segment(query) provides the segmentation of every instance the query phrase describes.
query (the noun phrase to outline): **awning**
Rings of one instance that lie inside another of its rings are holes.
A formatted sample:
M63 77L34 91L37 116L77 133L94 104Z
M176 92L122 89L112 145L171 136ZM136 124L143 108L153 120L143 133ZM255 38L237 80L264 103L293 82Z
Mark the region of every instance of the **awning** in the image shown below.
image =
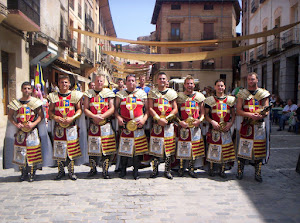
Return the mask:
M53 68L57 70L67 74L69 75L73 75L76 79L76 80L88 83L90 82L90 79L84 77L78 74L74 73L70 71L68 71L59 67L58 67L54 65L52 65Z

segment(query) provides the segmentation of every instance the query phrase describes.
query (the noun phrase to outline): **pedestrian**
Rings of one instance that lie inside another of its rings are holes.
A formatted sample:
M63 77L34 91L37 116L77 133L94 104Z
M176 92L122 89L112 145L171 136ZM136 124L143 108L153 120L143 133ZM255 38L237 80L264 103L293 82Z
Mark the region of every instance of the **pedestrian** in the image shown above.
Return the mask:
M235 121L235 111L234 107L235 103L235 97L231 96L225 95L225 90L226 88L224 80L220 79L215 82L215 87L216 95L208 97L205 101L206 119L210 124L210 129L207 135L207 141L209 145L206 160L210 162L209 169L209 175L214 177L214 165L218 165L219 169L220 169L219 174L222 178L227 178L225 171L226 165L230 168L235 159L235 152L230 129L233 125Z
M89 90L90 89L94 89L95 87L95 83L94 82L90 82L88 85Z
M112 91L116 94L118 91L124 90L123 89L125 88L124 84L124 80L122 78L118 78L117 81L117 83L118 87Z
M139 77L139 81L140 83L138 87L137 85L137 89L141 89L144 90L148 95L149 90L150 92L150 87L146 86L145 83L146 79L146 75L145 74L141 74Z
M95 88L89 90L85 92L84 105L84 111L85 115L89 118L88 141L88 151L90 168L90 172L88 173L88 177L94 176L97 172L96 166L99 162L98 157L102 158L102 174L104 179L110 179L108 172L109 163L113 154L116 154L116 147L115 134L112 128L110 119L114 112L114 100L115 94L109 89L104 87L105 80L105 76L100 74L95 77Z
M292 99L288 99L287 104L284 108L283 108L281 117L280 118L279 125L279 129L276 131L280 131L284 130L285 126L285 122L290 119L291 115L292 117L294 113L297 109L297 105L293 103ZM290 127L289 130L290 132Z
M167 179L173 179L171 172L171 158L175 153L175 137L174 124L170 122L177 116L174 116L178 113L176 100L177 96L176 91L166 86L168 80L166 74L163 72L159 72L157 78L157 88L151 90L148 95L149 101L149 110L150 114L153 118L154 122L150 137L150 145L149 154L154 156L152 163L153 167L153 171L150 177L154 178L158 176L158 172L159 158L165 158L165 170L164 174Z
M199 167L203 166L203 158L205 155L204 141L203 140L200 125L204 118L205 111L204 110L204 102L205 97L202 93L194 91L195 85L193 76L187 76L184 81L184 85L185 91L178 93L178 98L176 99L178 106L179 116L182 121L179 121L178 134L178 144L177 149L176 158L180 160L178 176L182 177L184 174L184 160L188 161L188 172L191 177L196 178L195 171L194 173L195 166Z
M8 108L9 108L8 117L9 122L7 128L5 140L3 167L4 169L13 168L15 163L18 166L21 172L20 180L23 181L29 176L29 182L33 182L35 178L35 174L38 167L49 164L46 160L52 160L52 156L47 156L51 153L45 154L52 148L48 148L49 143L51 146L47 133L42 107L43 102L39 99L31 96L32 92L32 87L29 82L25 82L21 85L22 97L18 100L14 99L9 103ZM39 136L43 134L43 138Z
M264 108L268 107L269 103L268 96L269 98L270 94L267 90L258 87L258 75L253 72L247 75L248 88L239 91L237 95L237 106L236 110L237 114L244 118L241 124L239 133L238 144L238 148L237 152L238 162L237 179L241 180L243 177L244 165L249 162L255 165L255 180L262 183L261 169L263 162L267 160L269 143L267 141L268 136L269 132L269 125L266 125L268 111L261 113Z
M141 159L144 154L148 153L148 144L144 129L144 125L148 117L148 107L147 94L142 90L136 88L136 79L134 74L129 74L126 78L126 89L117 92L116 97L115 117L118 121L119 126L122 128L119 143L119 148L118 153L121 157L120 156L121 171L119 176L122 178L126 176L126 170L128 163L128 159L132 158L134 170L133 171L133 176L136 181L139 178L138 171L140 164Z
M49 94L49 99L50 103L49 110L49 116L55 123L54 130L53 149L54 153L53 156L54 160L57 160L58 170L58 174L55 178L55 180L61 179L65 175L64 166L68 165L68 175L71 180L76 180L77 178L74 172L74 160L82 156L82 153L79 142L78 127L74 121L81 116L82 112L80 101L83 95L80 91L74 90L73 91L69 90L70 86L70 80L68 75L60 75L58 79L59 93L55 92Z

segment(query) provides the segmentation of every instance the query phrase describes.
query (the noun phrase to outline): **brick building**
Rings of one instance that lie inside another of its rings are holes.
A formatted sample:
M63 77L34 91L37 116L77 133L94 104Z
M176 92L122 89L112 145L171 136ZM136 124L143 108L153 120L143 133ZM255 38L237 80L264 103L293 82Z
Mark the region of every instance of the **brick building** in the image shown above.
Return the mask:
M152 35L156 41L193 41L217 39L236 37L236 27L239 23L240 19L240 8L238 0L216 0L212 1L202 0L156 0L155 6L151 23L156 25L156 31ZM181 78L190 75L199 80L202 88L206 86L213 85L215 80L221 78L226 79L226 85L230 88L235 81L233 74L233 57L228 56L219 58L212 58L201 61L160 63L155 65L154 72L164 71L172 78ZM164 47L158 48L157 53L164 54L187 53L206 51L219 50L223 48L229 48L233 47L233 43L229 42L211 46L178 48L175 47L169 48Z

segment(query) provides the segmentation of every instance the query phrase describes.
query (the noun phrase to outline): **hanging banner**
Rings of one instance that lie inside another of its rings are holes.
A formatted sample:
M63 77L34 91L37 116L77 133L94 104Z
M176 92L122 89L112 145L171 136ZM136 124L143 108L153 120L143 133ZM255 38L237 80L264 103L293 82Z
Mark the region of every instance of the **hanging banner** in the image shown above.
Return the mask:
M106 54L117 57L128 59L147 61L156 62L179 62L192 61L203 60L212 58L216 58L224 56L228 56L232 55L239 54L245 51L259 46L266 43L267 42L262 42L264 43L260 43L251 45L225 49L212 51L199 52L195 53L170 54L139 54L123 53L111 51L104 51Z
M230 38L212 40L192 41L169 42L155 41L137 41L118 38L102 35L98 34L73 28L74 27L69 27L70 30L73 31L89 36L102 39L105 40L121 42L125 42L133 44L145 45L149 46L168 47L186 47L201 46L205 46L212 45L218 43L234 41L239 41L249 39L265 37L272 35L274 35L289 29L299 24L300 22L300 21L295 23L294 23L284 26L276 28L266 31L252 34L248 35Z

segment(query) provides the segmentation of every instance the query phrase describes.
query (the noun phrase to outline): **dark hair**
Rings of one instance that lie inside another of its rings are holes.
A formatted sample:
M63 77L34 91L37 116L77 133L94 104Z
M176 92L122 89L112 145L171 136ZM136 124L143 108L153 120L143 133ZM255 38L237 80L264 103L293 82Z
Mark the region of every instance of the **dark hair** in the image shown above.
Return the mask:
M185 85L186 83L186 81L189 80L193 80L194 82L194 78L190 75L189 75L185 78L184 83Z
M118 77L117 82L122 81L124 82L124 79L123 78L119 78Z
M95 83L93 82L89 82L88 86L90 87L92 83Z
M136 78L135 74L128 74L126 77L126 82L128 78L129 77L134 77L136 80Z
M30 82L26 81L27 82L23 82L21 86L21 88L22 90L24 86L30 86L32 89Z
M215 81L215 85L219 82L223 82L224 84L225 85L226 85L225 80L221 79L219 79Z
M258 80L258 74L254 72L251 72L250 74L249 72L247 76L250 76L255 75L257 80Z
M165 72L159 72L157 76L163 75L167 76Z
M58 76L58 81L62 80L63 79L68 79L70 83L70 79L69 75L63 74L62 74Z

